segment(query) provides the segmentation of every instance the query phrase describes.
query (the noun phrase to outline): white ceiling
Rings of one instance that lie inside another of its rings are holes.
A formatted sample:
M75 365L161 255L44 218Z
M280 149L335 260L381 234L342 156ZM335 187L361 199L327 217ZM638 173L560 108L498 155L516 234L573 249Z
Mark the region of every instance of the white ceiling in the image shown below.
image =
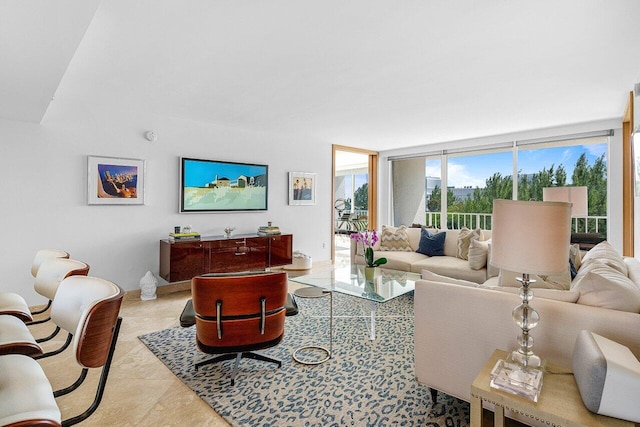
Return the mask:
M175 117L259 131L299 134L315 140L379 150L620 117L629 92L640 77L640 2L636 0L449 0L266 0L1 0L0 11L0 118L46 123L46 111L57 107L53 95L92 106Z

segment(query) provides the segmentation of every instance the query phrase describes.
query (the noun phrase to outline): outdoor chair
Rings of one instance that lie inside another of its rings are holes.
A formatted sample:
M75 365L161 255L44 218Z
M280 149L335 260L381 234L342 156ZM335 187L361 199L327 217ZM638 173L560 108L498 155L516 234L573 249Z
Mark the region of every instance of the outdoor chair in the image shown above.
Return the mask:
M195 364L195 369L205 365L235 359L235 363L231 375L231 385L234 385L241 357L273 363L281 367L281 361L252 352L275 346L283 339L287 296L287 272L278 273L219 276L199 276L192 279L191 286L196 328L196 344L203 353L221 355Z

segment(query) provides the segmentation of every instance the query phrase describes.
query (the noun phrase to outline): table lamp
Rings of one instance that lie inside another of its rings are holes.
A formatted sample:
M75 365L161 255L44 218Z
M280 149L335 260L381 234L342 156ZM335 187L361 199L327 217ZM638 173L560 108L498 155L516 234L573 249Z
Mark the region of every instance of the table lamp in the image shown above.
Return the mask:
M563 186L559 187L547 187L543 188L543 201L550 201L567 202L572 203L571 217L586 217L588 214L588 191L586 186Z
M517 201L496 199L493 203L492 236L492 247L491 262L496 268L523 273L521 278L516 279L521 283L520 295L523 302L512 310L512 317L522 331L517 340L519 348L511 353L510 359L495 368L497 376L492 380L492 385L530 398L536 401L542 385L542 361L532 350L534 341L528 332L539 323L539 315L529 304L534 296L529 286L536 281L529 278L530 274L546 275L562 273L568 268L571 216L571 203L559 202Z

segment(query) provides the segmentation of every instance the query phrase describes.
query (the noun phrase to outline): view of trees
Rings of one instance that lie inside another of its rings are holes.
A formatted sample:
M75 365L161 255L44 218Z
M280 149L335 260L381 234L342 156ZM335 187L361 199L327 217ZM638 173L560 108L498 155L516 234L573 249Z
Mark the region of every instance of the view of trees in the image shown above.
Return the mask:
M586 154L582 153L576 163L569 185L567 181L567 173L563 165L557 166L553 165L536 173L527 175L519 174L518 181L518 200L542 200L542 189L546 187L572 185L588 187L588 211L590 216L607 216L607 169L604 154L597 158L593 165L588 165ZM498 172L487 179L485 188L476 188L471 196L466 198L457 198L453 196L453 191L448 188L447 197L447 212L452 213L460 212L467 213L491 213L494 199L512 199L513 183L511 176L503 176ZM427 200L427 210L434 212L440 212L441 188L436 186ZM590 220L588 227L589 232L595 230L595 220ZM581 222L579 229L584 229L584 220L580 220Z
M368 183L365 183L357 189L354 193L354 209L360 209L364 210L368 209Z

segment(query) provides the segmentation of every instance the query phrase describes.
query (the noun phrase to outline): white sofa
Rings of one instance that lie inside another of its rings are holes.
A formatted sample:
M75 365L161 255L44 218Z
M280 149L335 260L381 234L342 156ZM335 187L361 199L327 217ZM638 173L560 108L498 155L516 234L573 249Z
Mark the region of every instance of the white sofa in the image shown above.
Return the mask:
M472 269L468 260L457 257L458 247L458 237L461 230L440 230L446 233L444 248L444 256L428 256L416 252L420 242L421 228L407 228L406 230L412 252L398 251L380 251L380 240L374 246L374 260L383 257L387 258L387 263L380 267L392 269L420 273L425 269L437 274L478 283L484 283L490 276L486 265L479 269ZM365 265L361 245L351 238L351 264ZM491 231L483 230L483 241L489 240L491 236Z
M467 401L470 401L470 385L495 349L511 350L517 348L516 337L520 331L513 321L511 315L511 310L522 302L515 288L493 288L480 285L448 283L432 279L417 281L415 291L415 372L418 381L434 389ZM535 341L533 349L535 353L550 362L570 368L575 340L580 330L588 330L629 347L633 354L640 359L640 261L634 258L626 258L627 276L637 289L623 289L623 293L618 293L602 279L601 307L587 304L600 304L594 300L594 293L581 284L572 287L582 276L591 280L590 286L598 285L596 278L583 266L574 280L570 291L534 289L536 296L531 304L540 313L540 323L531 333ZM611 308L611 298L617 298L626 311ZM598 266L605 261L599 256L593 256Z

